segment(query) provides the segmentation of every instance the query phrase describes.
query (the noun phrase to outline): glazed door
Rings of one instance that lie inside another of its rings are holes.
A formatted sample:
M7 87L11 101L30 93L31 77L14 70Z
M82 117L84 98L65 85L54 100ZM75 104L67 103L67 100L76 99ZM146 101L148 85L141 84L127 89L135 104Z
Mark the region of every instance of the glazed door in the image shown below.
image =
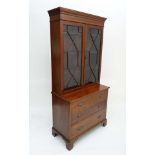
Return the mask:
M80 87L81 86L82 78L82 45L83 27L75 24L69 24L67 23L63 25L63 34L64 54L64 90L68 90L74 88Z
M88 26L87 31L87 43L86 48L85 71L85 84L96 83L100 82L99 81L100 75L101 56L102 44L102 28L94 27L92 27Z

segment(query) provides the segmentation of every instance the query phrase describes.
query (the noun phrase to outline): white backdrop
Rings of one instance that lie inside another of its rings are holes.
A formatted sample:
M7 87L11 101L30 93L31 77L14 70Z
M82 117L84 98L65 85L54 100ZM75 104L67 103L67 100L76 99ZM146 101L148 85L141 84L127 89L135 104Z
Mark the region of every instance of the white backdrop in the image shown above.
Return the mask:
M108 102L108 124L106 128L97 127L94 130L83 136L75 143L75 146L70 153L77 154L93 154L97 154L114 155L125 155L125 0L94 0L96 1L78 0L73 1L65 0L31 0L30 3L30 64L30 113L30 154L33 155L38 154L51 155L67 154L68 152L65 147L64 141L59 137L53 138L51 134L52 119L51 102L51 82L50 41L49 18L47 11L59 6L77 10L96 15L102 16L107 18L105 25L104 32L103 49L102 60L101 83L110 86Z

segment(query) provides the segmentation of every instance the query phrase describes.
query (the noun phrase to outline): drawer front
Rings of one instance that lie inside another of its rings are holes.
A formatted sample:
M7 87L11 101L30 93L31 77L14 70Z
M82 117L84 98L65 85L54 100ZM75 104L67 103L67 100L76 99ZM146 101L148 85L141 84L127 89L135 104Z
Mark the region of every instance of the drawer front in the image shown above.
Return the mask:
M71 108L71 122L72 126L73 124L78 122L92 114L96 112L101 110L106 109L107 96L107 92L103 91L105 92L102 91L102 92L95 93L82 99L79 101L75 102Z
M77 107L76 106L82 110L88 107L92 104L93 104L104 101L105 100L107 100L108 90L103 91L97 92L94 93L81 98L75 101L73 101L72 105L71 103L71 108Z
M71 120L72 125L84 119L84 118L88 117L94 113L101 110L105 109L106 111L106 99L105 101L94 104L93 104L87 108L86 108L83 110L79 109L81 108L76 108L72 109L72 113Z
M75 138L74 137L78 136L88 130L92 127L96 125L103 120L106 119L106 111L104 110L100 110L102 111L97 112L91 116L76 124L71 127L71 138Z

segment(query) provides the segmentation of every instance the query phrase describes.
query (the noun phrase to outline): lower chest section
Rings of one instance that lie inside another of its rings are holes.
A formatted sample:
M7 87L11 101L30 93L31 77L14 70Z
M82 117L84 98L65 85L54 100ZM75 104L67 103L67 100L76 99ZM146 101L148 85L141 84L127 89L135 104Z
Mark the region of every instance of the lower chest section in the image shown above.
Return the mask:
M70 106L70 137L73 138L78 136L85 132L94 126L106 119L107 100L108 91L106 90L104 91L99 91L88 95L75 101L72 102Z

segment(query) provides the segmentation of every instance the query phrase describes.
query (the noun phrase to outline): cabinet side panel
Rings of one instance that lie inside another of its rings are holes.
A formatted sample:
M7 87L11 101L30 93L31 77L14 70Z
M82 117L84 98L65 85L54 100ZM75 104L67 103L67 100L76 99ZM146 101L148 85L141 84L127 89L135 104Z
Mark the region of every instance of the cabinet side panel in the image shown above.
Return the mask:
M60 98L53 94L52 96L52 100L53 114L53 127L59 132L67 139L69 138L69 104Z
M51 60L52 76L52 91L58 94L62 93L61 92L61 50L60 41L61 37L60 30L60 21L54 21L56 22L52 22L50 23L51 39Z

